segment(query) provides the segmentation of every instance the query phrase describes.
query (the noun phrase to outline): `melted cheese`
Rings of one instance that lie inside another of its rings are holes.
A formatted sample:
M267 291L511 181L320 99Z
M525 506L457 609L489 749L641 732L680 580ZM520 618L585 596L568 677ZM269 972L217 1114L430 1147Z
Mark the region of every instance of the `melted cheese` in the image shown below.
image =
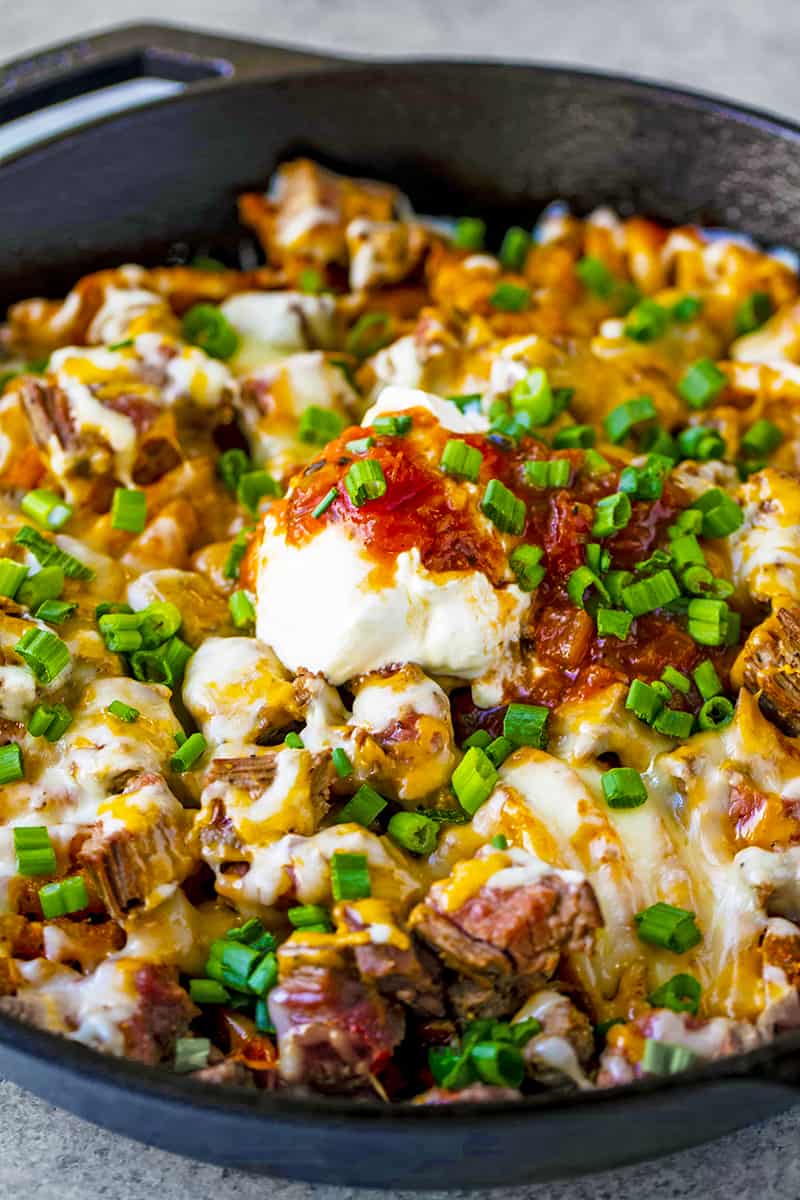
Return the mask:
M260 734L273 727L290 724L298 715L293 688L280 664L269 647L253 638L208 638L198 649L188 664L183 687L183 699L213 751L226 744L229 749L253 743Z

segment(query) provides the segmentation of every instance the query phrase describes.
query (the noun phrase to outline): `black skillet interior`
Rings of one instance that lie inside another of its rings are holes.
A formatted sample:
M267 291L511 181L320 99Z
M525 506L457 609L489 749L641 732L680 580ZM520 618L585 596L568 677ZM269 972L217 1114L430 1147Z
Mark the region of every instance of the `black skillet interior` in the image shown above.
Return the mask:
M235 258L241 234L234 219L237 192L264 184L279 160L303 152L341 169L394 181L408 192L420 212L484 214L495 234L513 220L527 225L546 202L560 196L583 212L602 202L671 222L697 221L748 232L766 243L800 245L800 131L785 123L703 97L631 81L556 68L466 63L340 64L316 55L152 25L123 29L9 65L0 75L0 122L82 92L141 75L164 76L191 84L185 95L97 123L23 153L0 168L0 306L33 294L60 295L85 272L124 261L163 262L176 243ZM6 1075L57 1105L142 1141L211 1161L328 1183L408 1188L508 1185L597 1170L695 1144L786 1108L797 1099L800 1035L780 1038L773 1046L660 1085L648 1083L597 1096L547 1097L517 1106L425 1109L223 1092L112 1059L1 1018L0 1067Z

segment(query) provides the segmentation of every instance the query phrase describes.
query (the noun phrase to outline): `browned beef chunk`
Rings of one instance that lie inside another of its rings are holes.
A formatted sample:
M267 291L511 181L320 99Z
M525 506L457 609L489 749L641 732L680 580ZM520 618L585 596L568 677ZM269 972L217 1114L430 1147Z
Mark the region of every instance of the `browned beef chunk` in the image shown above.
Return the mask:
M800 736L800 607L793 606L780 609L749 636L744 652L743 682L749 691L759 696L759 703L765 715L788 736Z
M438 907L433 893L415 910L412 919L416 933L428 943L454 975L449 984L449 998L457 1014L464 1019L508 1016L531 992L555 973L562 952L586 949L591 943L593 931L602 923L599 908L589 883L572 884L554 873L526 885L506 890L485 886L456 911L444 914Z
M137 971L134 980L139 997L138 1007L133 1017L122 1024L127 1056L151 1066L171 1058L174 1054L176 1040L185 1035L191 1021L201 1011L193 1004L186 991L177 983L177 971L169 966L146 964Z
M190 1078L202 1082L209 1083L219 1086L230 1086L251 1088L255 1086L252 1072L242 1063L231 1059L226 1059L191 1073Z
M15 994L18 983L18 972L13 960L9 957L0 956L0 997L11 997Z
M340 969L314 966L301 966L280 982L269 994L269 1012L277 1032L280 1076L288 1084L304 1084L322 1091L336 1092L362 1090L368 1083L368 1078L385 1067L403 1035L404 1023L401 1009L387 1003L377 992L352 975Z
M498 1103L518 1100L522 1099L522 1094L516 1089L479 1083L475 1083L460 1091L451 1091L441 1088L433 1088L415 1097L413 1103L419 1105L443 1105L457 1103Z
M38 445L45 447L54 436L64 449L73 449L79 444L66 395L60 388L46 383L44 379L25 377L21 384L22 401L30 424L34 439Z
M362 979L375 985L380 994L391 1000L399 1001L420 1016L427 1018L445 1016L444 994L440 966L435 957L424 946L412 944L406 951L390 945L369 944L355 948L355 958L358 971Z

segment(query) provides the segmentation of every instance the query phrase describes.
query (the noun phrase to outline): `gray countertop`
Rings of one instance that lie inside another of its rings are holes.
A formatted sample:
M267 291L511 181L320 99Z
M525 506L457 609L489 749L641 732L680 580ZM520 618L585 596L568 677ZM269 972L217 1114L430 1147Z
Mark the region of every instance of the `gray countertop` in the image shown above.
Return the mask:
M800 86L796 50L800 42L799 0L671 0L663 5L632 0L419 0L225 0L171 0L170 5L123 0L75 0L55 6L51 0L0 1L0 57L7 58L119 22L160 18L259 38L357 54L464 56L490 55L556 61L627 71L716 92L800 118ZM343 1190L263 1180L234 1171L194 1164L106 1133L47 1106L0 1079L0 1197L31 1196L39 1200L82 1200L102 1196L110 1200L181 1199L249 1200L269 1195L272 1200L346 1200ZM800 1194L799 1110L696 1150L648 1164L567 1183L490 1193L499 1200L645 1200L664 1198L795 1200ZM379 1193L359 1192L352 1195L371 1200Z

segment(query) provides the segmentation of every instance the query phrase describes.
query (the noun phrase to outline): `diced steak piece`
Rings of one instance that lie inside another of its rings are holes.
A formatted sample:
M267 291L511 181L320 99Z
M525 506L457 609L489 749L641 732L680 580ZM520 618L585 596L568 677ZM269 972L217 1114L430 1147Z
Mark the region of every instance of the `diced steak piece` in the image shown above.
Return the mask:
M524 1044L523 1054L529 1073L541 1083L550 1086L559 1086L570 1080L579 1086L587 1086L588 1082L584 1070L592 1059L595 1052L593 1027L589 1019L568 997L550 988L532 995L515 1019L535 1018L542 1024L542 1030Z
M368 1082L368 1078L386 1066L403 1035L404 1023L401 1009L388 1004L376 991L345 971L329 967L301 966L281 981L269 994L269 1012L277 1032L280 1076L287 1084L303 1084L322 1091L335 1092L361 1090Z
M253 1088L255 1084L253 1074L243 1063L230 1059L226 1059L189 1074L191 1079L220 1086Z
M190 1023L200 1012L178 982L177 970L164 965L146 964L139 968L134 977L135 986L140 998L135 1014L121 1025L127 1056L148 1065L155 1065L173 1057L176 1040L187 1032Z
M400 1002L422 1017L441 1017L445 1015L444 993L440 966L434 955L423 946L412 944L406 951L391 945L372 944L355 947L356 966L363 981L373 984L383 997Z
M592 888L585 880L576 885L555 873L516 887L492 889L488 883L454 912L443 912L437 905L435 889L411 916L416 933L430 945L456 977L449 984L449 998L457 1014L464 1019L507 1016L522 1000L554 974L563 952L589 949L594 931L603 923Z
M516 1089L479 1083L475 1083L459 1091L451 1091L441 1088L432 1088L415 1097L413 1101L414 1105L442 1105L458 1103L503 1103L523 1099L522 1094Z
M789 606L779 609L752 633L743 651L743 681L748 690L758 696L761 710L784 733L791 737L800 736L800 606Z
M67 397L61 389L40 379L25 376L20 386L23 405L29 420L34 439L39 446L46 447L52 438L56 439L64 450L75 449L79 440L75 428Z

